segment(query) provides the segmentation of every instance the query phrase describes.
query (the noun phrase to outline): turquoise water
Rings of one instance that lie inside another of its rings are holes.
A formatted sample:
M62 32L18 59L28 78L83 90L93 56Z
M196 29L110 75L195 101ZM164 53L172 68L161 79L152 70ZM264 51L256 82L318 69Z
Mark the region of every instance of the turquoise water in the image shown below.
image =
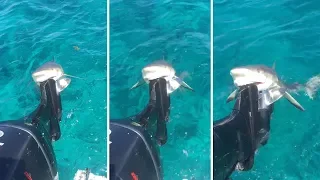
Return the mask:
M276 60L276 70L282 80L288 83L305 83L310 77L320 73L319 49L320 45L319 36L320 3L316 1L303 1L293 0L289 1L277 0L242 1L228 0L224 1L215 1L214 6L214 119L220 119L229 113L233 104L226 105L225 100L232 91L233 87L229 70L235 66L250 64L263 64L271 66ZM233 177L237 180L265 180L269 179L278 180L286 179L291 180L305 179L312 180L319 179L320 175L319 169L320 163L320 125L319 96L311 100L302 93L298 95L292 94L304 107L306 111L302 112L294 108L287 100L283 99L276 102L273 117L271 123L271 135L267 145L259 149L255 159L254 168L248 172L233 173Z
M43 63L52 60L54 55L57 62L62 65L66 73L86 78L85 80L73 79L70 85L61 94L63 113L61 125L62 136L60 140L53 143L58 163L60 179L65 180L71 180L78 169L91 168L93 173L105 175L106 169L106 83L106 1L58 1L50 0L42 1L31 0L27 1L1 1L0 8L0 89L0 120L16 119L26 115L36 108L39 102L39 95L30 74ZM79 46L79 50L74 49L73 46Z
M161 159L165 180L190 179L210 179L210 73L210 1L162 1L158 0L148 1L144 0L132 1L121 1L111 0L110 9L110 101L110 118L123 118L140 112L148 102L148 86L145 85L131 91L128 89L141 78L141 69L150 62L164 58L173 65L178 74L189 74L184 79L189 85L195 89L194 93L184 89L179 89L171 95L171 108L170 121L167 126L168 130L168 142L160 148Z

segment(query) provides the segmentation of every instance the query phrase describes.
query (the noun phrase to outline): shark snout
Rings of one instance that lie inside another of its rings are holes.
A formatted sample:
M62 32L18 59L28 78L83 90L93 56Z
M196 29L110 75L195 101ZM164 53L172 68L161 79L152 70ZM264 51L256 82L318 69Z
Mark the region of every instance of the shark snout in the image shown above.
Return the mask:
M159 66L153 65L155 66L148 66L142 69L142 74L143 78L147 80L151 80L156 79L161 77L168 78L166 77L172 78L175 74L175 73L174 69L170 67L163 66L157 65Z
M243 76L249 72L248 69L244 68L233 68L232 70L231 68L230 74L232 77L241 76Z

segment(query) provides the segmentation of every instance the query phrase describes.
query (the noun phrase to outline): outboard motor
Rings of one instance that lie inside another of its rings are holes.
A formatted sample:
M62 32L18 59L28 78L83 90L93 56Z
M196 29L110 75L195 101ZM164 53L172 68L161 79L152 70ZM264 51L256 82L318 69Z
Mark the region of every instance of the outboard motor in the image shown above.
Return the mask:
M51 141L58 141L61 135L59 122L61 121L61 111L62 111L60 94L56 91L56 81L52 79L48 79L40 84L41 97L39 106L29 115L20 119L0 122L0 179L3 180L58 180L57 164Z
M135 180L141 179L156 180L161 180L162 177L159 154L156 144L150 137L147 131L142 128L143 127L133 125L128 118L128 121L118 121L110 122L109 127L111 131L110 138L111 143L110 146L110 174L110 180L122 180L126 179Z
M111 119L109 124L110 134L110 152L109 156L110 160L110 180L145 180L143 179L152 180L163 180L163 175L159 156L160 152L159 147L163 145L167 142L167 129L166 125L170 112L170 97L167 93L167 81L163 78L159 78L149 82L149 101L147 105L139 114L123 119ZM156 119L155 128L152 128L150 121Z

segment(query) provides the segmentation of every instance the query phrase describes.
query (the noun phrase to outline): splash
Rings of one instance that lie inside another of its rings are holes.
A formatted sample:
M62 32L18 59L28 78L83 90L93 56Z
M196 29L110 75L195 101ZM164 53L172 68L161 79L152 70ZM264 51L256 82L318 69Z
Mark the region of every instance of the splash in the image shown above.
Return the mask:
M316 94L320 87L320 74L315 76L314 76L308 80L306 84L305 85L305 90L306 94L310 97L309 98L313 100Z

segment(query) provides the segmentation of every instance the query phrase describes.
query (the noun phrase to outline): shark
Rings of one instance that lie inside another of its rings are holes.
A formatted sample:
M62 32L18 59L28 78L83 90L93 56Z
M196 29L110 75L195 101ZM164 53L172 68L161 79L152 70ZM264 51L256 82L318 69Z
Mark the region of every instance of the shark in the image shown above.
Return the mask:
M266 105L270 105L278 100L282 97L284 97L293 105L298 109L302 111L306 111L305 110L302 105L289 94L290 90L295 90L295 86L299 85L291 85L293 86L286 85L279 79L277 74L275 70L275 62L272 67L272 68L265 65L252 65L242 66L231 69L230 74L233 77L234 85L238 88L232 92L227 99L227 103L235 99L238 93L240 86L251 84L255 84L260 92L264 91L265 93L264 99L266 103Z
M175 75L176 73L175 69L167 62L164 60L157 60L145 66L142 70L142 78L131 87L130 90L134 89L146 83L149 84L150 81L159 78L164 77L167 82L167 94L171 94L173 92L181 86L189 90L194 91L191 87L180 78Z
M38 68L32 73L32 77L35 83L39 86L41 82L43 82L51 78L55 80L56 82L56 86L58 94L59 93L63 91L66 87L68 87L71 82L71 79L66 76L77 78L79 78L78 77L65 74L63 68L59 64L54 61L50 61L43 64L43 65Z

